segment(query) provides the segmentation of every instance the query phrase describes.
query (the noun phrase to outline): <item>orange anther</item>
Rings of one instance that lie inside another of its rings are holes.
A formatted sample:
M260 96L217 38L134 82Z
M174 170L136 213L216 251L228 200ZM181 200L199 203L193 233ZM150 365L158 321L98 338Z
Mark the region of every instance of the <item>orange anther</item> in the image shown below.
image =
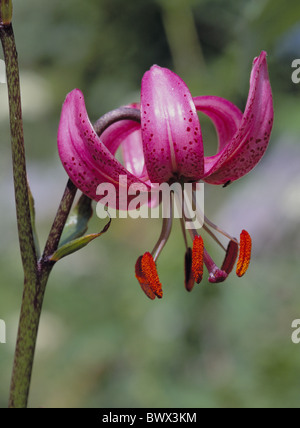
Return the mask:
M240 247L239 256L237 264L236 273L239 277L243 276L247 270L248 269L251 257L251 251L252 243L251 238L248 232L244 230L243 229L240 235Z
M195 280L198 284L201 282L203 275L203 261L204 245L202 237L199 235L195 237L193 242L192 257L192 272Z
M148 297L153 300L156 296L160 299L163 295L162 288L157 272L156 265L152 256L148 251L144 255L139 257L136 263L135 268L136 277L138 280L143 290Z

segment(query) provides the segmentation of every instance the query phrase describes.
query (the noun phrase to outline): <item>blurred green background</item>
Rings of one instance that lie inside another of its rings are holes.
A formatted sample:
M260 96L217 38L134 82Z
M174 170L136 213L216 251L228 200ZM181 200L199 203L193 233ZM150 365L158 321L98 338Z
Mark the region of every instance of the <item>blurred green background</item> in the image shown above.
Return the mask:
M20 61L25 135L29 178L36 203L37 223L41 244L45 241L67 179L57 154L56 136L62 103L67 93L75 87L83 89L90 118L94 121L105 112L129 101L138 101L142 74L154 63L171 68L185 80L193 95L212 94L226 97L244 110L252 61L263 49L267 51L275 108L275 122L269 148L262 162L247 176L225 189L209 186L205 188L206 216L237 237L243 227L253 236L253 258L249 272L240 280L233 273L224 284L210 285L206 279L189 294L183 287L184 245L179 225L176 221L170 240L158 262L158 269L164 290L164 299L151 301L144 296L134 276L135 261L140 254L152 249L160 231L160 220L114 220L109 231L82 251L59 262L50 276L41 321L29 403L32 407L300 407L300 345L291 343L292 320L300 318L300 149L299 138L300 86L291 82L292 59L300 57L300 2L296 0L256 0L250 1L216 0L63 0L14 0L14 27ZM22 273L16 233L8 123L6 86L1 83L0 88L0 208L0 318L6 321L7 344L0 344L0 407L7 407L8 394L22 290ZM216 137L210 122L201 116L206 155L216 150ZM208 236L204 243L218 262L222 261L222 254ZM105 224L94 215L89 231L99 231Z

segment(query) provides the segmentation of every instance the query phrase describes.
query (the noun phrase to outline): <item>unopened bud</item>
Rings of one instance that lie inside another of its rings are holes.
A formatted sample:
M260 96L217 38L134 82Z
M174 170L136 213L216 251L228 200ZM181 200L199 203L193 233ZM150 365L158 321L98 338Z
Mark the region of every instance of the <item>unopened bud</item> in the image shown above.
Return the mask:
M12 0L0 0L0 25L8 25L11 23L12 19L12 8L13 10L12 4Z

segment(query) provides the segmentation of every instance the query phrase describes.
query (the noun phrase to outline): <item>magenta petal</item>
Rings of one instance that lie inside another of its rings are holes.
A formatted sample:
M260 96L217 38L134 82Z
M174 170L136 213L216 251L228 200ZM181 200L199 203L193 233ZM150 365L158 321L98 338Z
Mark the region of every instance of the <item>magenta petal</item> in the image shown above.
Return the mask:
M132 121L124 120L111 125L105 130L101 136L101 140L114 156L119 147L121 148L123 163L124 167L131 173L141 179L142 177L147 176L144 157L143 146L141 137L140 124L136 123Z
M97 201L102 198L97 193L97 188L100 183L110 183L115 187L117 196L120 194L119 190L126 190L131 185L144 185L149 192L150 187L148 186L128 171L124 167L113 155L96 134L86 112L85 104L83 95L80 90L76 89L68 94L62 108L61 117L58 132L58 149L60 158L67 173L72 181L84 194ZM126 189L123 189L124 185L124 180L119 180L120 175L127 178ZM117 201L117 207L123 209L127 208L119 201ZM109 141L109 133L105 136Z
M151 188L151 199L148 206L153 208L159 205L160 201L159 194L156 190L156 186L154 186L149 179L147 170L146 168L143 147L140 128L131 133L122 141L121 146L122 155L123 161L124 166L133 174L141 180Z
M204 181L214 184L223 184L229 181L233 181L243 176L253 169L262 157L268 145L273 123L273 105L271 88L269 80L266 58L266 53L262 52L260 56L254 60L253 66L250 79L250 86L248 98L245 110L239 127L236 133L221 150L217 155L211 157L205 158L205 176Z
M151 181L157 183L166 182L173 178L178 179L182 178L196 181L202 178L204 169L202 136L198 117L192 97L186 85L181 78L169 70L158 66L153 66L144 76L142 80L141 99L141 127L146 166Z
M101 141L108 149L114 156L117 150L123 142L130 134L135 132L136 130L140 130L140 124L136 122L128 120L121 120L109 126L101 135Z
M140 123L128 120L122 120L108 127L101 135L101 140L114 156L119 147L121 148L123 164L126 169L131 173L144 181L148 179L145 163L140 127ZM140 108L139 104L134 103L125 107L136 108Z
M132 133L126 138L123 141L121 145L122 155L124 165L130 172L144 181L149 178L146 170L142 139L141 137L141 133L140 129Z
M197 111L200 111L208 116L213 122L215 126L217 132L218 138L218 152L220 152L233 137L240 126L243 114L236 106L229 101L223 98L215 96L199 96L193 98Z
M159 205L159 196L149 179L145 163L142 139L141 136L140 124L130 121L121 121L110 126L104 132L101 136L101 140L114 155L120 145L122 156L123 164L126 169L144 183L148 185L153 191L151 195L151 199L149 202L149 207L155 207Z

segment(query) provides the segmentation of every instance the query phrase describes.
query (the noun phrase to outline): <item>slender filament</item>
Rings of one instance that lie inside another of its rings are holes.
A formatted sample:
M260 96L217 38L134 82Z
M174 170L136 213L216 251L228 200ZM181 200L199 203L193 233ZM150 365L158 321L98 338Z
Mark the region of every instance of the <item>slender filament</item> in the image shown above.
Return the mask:
M155 262L157 260L167 241L170 235L172 227L173 215L173 203L172 192L170 195L169 213L166 213L166 216L163 217L163 223L161 233L159 238L156 244L151 253Z

